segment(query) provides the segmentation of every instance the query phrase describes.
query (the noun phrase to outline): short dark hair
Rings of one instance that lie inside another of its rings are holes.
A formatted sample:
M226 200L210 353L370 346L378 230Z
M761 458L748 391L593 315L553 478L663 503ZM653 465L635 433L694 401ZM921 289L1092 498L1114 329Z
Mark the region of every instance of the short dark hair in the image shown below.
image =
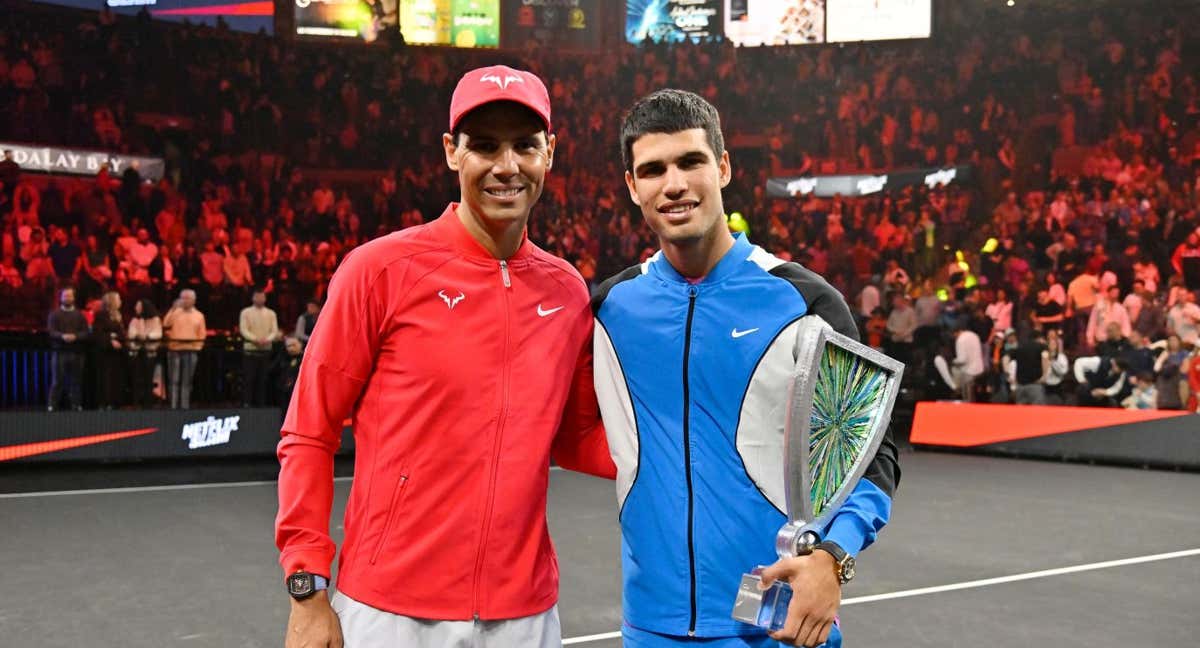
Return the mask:
M145 319L151 319L159 316L158 310L153 301L147 298L139 299L139 302L142 306L142 313L141 317Z
M673 133L701 127L705 132L707 141L715 157L720 159L725 150L719 115L715 107L701 96L691 92L675 89L661 89L638 100L624 115L621 130L622 159L627 171L632 171L633 160L632 147L635 141L645 135L655 133Z

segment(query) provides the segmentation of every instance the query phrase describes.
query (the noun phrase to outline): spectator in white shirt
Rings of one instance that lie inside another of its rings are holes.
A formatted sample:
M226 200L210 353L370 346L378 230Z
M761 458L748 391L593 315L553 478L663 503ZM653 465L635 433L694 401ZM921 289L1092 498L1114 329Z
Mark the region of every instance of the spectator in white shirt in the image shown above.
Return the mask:
M993 325L991 336L1003 333L1013 327L1012 320L1013 305L1009 298L1006 290L1002 288L997 290L995 302L988 305L985 311L986 316L993 321Z
M887 320L886 327L889 339L888 349L889 355L905 363L911 362L911 350L915 332L918 326L916 313L909 303L908 299L902 294L896 294L893 299L893 308Z
M1070 370L1070 363L1063 349L1064 347L1061 337L1057 330L1051 329L1046 334L1047 354L1050 361L1050 365L1045 377L1045 381L1048 404L1062 404L1064 400L1063 389L1063 382Z
M869 283L863 287L859 297L859 311L860 319L864 321L869 318L876 308L880 307L881 301L880 290L873 284Z
M1180 292L1179 299L1170 309L1167 314L1167 325L1168 333L1176 335L1186 344L1195 347L1200 346L1200 307L1195 302L1195 293L1185 290Z
M1108 339L1108 331L1109 325L1115 323L1119 325L1122 337L1128 337L1132 329L1132 325L1129 315L1120 301L1119 287L1114 285L1108 287L1104 295L1098 300L1089 317L1086 333L1086 339L1089 347L1094 347L1098 343Z
M1146 290L1144 281L1136 278L1133 283L1133 289L1125 298L1122 303L1131 322L1136 322L1141 311L1144 305L1142 295Z
M961 327L955 330L955 356L950 367L941 355L935 357L935 365L942 378L951 389L959 391L962 401L970 402L973 398L974 381L984 372L984 364L982 344L978 335L966 327Z
M1050 299L1065 307L1067 296L1065 288L1057 279L1053 272L1046 274L1046 286Z

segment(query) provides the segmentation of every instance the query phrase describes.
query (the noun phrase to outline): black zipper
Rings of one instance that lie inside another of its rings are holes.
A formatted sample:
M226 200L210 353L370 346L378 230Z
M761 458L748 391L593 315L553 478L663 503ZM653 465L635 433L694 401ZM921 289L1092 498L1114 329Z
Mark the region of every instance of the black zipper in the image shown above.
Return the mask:
M689 303L685 334L685 342L683 362L683 441L684 463L688 499L687 526L690 585L690 618L688 636L694 636L695 632L697 612L696 579L693 521L694 515L693 488L690 455L690 410L689 365L691 334L697 291L692 285L689 289Z

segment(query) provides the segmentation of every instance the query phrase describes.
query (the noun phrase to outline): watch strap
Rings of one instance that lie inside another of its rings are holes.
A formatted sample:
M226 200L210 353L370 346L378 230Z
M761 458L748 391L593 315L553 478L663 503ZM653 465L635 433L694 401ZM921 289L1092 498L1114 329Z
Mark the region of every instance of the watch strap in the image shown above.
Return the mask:
M844 585L850 581L854 575L854 559L839 545L835 542L826 540L815 545L814 550L824 550L834 558L836 574L840 584Z
M833 556L836 562L840 565L849 554L839 545L835 542L829 540L825 540L815 545L814 549L820 549L825 551Z

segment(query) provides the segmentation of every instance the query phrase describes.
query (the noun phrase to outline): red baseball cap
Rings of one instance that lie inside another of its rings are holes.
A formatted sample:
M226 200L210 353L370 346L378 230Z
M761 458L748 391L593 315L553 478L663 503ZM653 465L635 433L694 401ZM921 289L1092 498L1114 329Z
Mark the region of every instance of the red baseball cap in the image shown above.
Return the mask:
M540 78L529 72L500 65L474 69L468 72L460 79L452 96L450 108L450 131L452 132L467 113L485 104L497 101L513 101L530 109L538 116L549 131L551 110L548 92Z

